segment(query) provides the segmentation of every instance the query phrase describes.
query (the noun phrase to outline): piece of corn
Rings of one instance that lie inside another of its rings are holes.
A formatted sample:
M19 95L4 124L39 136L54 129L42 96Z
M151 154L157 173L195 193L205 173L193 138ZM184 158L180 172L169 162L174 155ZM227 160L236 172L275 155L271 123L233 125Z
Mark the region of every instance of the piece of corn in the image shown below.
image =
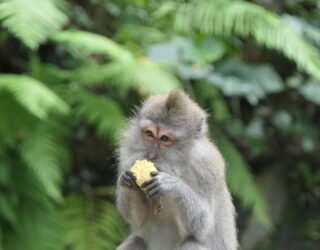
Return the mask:
M147 160L137 160L135 164L132 166L130 170L136 178L136 182L139 187L146 181L150 179L151 179L150 171L151 172L157 171L157 170L154 165L155 164Z

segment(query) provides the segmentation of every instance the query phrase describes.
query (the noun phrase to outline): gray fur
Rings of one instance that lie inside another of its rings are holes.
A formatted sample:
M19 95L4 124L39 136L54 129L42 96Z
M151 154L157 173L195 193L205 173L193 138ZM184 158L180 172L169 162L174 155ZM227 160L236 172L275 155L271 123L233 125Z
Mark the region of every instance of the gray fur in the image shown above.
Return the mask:
M224 160L217 148L207 137L207 115L201 108L182 92L176 92L166 96L153 96L146 100L130 123L122 138L119 151L119 160L117 194L117 208L130 227L132 232L126 241L116 249L121 250L236 250L238 246L235 223L235 210L225 180ZM153 150L143 139L141 135L141 128L150 122L162 125L174 131L178 138L178 142L169 149L160 149L160 159L155 163L159 173L154 177L153 184L148 186L146 194L138 188L129 188L121 184L121 176L139 159L143 159ZM160 213L155 216L153 212L154 204L159 202L163 205Z

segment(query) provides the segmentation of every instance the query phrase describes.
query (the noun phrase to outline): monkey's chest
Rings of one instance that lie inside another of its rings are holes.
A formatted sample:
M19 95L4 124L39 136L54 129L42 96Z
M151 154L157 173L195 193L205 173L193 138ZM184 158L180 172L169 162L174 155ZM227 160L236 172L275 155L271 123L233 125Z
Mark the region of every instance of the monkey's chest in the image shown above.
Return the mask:
M141 230L141 236L145 241L148 247L148 250L171 250L181 242L186 236L185 230L183 228L183 221L182 223L178 205L172 200L169 198L164 197L161 202L162 206L162 210L159 214L155 215L151 211L147 221L144 225Z

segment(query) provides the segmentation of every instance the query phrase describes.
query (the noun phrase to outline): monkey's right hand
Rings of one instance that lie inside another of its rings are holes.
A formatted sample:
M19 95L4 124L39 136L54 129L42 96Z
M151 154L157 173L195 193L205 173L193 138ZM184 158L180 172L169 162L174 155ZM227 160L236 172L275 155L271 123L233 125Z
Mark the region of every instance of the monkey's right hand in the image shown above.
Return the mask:
M122 173L120 177L120 185L126 188L133 189L138 189L138 187L136 183L136 178L133 174L133 173L127 170Z

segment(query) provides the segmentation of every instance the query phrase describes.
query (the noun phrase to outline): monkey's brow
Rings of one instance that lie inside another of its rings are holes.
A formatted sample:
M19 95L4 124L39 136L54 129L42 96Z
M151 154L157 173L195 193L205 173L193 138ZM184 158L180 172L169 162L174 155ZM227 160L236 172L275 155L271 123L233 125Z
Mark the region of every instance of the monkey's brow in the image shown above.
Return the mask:
M151 124L152 123L154 123L151 119L147 118L142 118L139 122L142 127L144 127Z
M143 118L142 118L140 122L141 125L144 126L148 125L152 123L153 124L160 125L161 123L161 119L157 118L147 117Z

